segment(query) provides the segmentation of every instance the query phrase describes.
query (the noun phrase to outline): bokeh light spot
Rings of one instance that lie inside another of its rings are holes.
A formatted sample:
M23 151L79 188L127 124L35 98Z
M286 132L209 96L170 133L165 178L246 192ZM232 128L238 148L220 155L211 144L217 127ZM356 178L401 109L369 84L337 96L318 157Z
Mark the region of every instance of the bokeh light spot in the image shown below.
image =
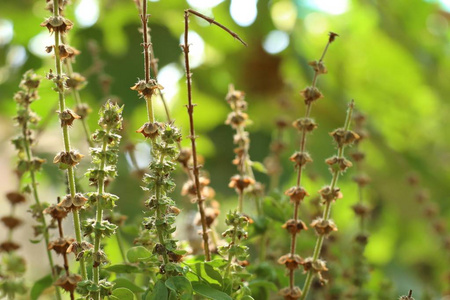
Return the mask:
M194 31L189 31L188 34L188 42L190 45L189 51L190 67L193 68L200 66L203 62L203 60L205 44L202 38ZM183 33L180 37L180 44L184 44L184 35Z
M245 27L249 26L255 22L257 15L257 0L232 0L230 7L230 13L233 20L240 26Z
M293 2L289 1L281 1L273 4L271 11L271 17L273 21L276 28L280 30L287 31L291 31L295 24L297 17L297 9Z
M99 17L99 7L98 0L81 0L75 9L75 16L78 23L80 27L90 27L96 23Z
M271 54L276 54L284 50L289 44L289 35L286 33L282 31L276 30L272 30L266 37L263 43L263 47L265 51Z

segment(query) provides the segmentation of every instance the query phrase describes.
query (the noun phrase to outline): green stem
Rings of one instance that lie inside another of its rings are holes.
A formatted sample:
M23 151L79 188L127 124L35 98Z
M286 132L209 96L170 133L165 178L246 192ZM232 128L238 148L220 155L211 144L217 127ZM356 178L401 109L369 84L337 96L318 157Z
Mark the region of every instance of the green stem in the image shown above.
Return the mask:
M225 278L230 278L231 272L231 268L233 256L229 248L228 251L228 260L225 275L226 273ZM236 242L237 234L237 232L236 225L233 225L234 229L234 230L232 238L230 245L230 248L234 246Z
M48 228L46 220L43 214L43 211L40 199L37 190L37 182L34 169L30 169L31 184L33 196L38 210L40 215L39 219L43 228L43 234L47 255L51 269L52 277L53 282L55 282L57 278L55 271L53 258L51 254L51 250L48 249L49 239ZM24 139L24 146L28 162L31 162L32 158L32 154L31 149L27 135L28 127L26 121L23 126L22 134ZM59 300L61 299L61 293L59 288L55 286L56 292L56 298ZM26 104L27 117L30 114L29 104Z
M156 217L158 220L162 218L162 213L159 205L161 197L161 187L159 183L160 179L160 178L157 179L156 188L156 201L157 205L156 210ZM166 251L166 247L164 235L163 233L157 225L157 232L159 243L164 246L164 251L162 255L163 256L163 260L165 265L169 262L169 259ZM163 165L164 161L165 154L161 154L160 161L159 163Z
M103 211L100 198L101 199L104 193L104 179L103 175L100 175L97 183L98 187L97 207L96 216L96 220L95 227L99 228L103 219ZM107 138L104 138L102 146L102 156L100 166L100 174L103 174L105 168L106 162L105 154L107 150L108 142ZM96 267L93 266L93 280L95 285L98 286L100 278L100 264ZM95 231L94 249L94 253L99 252L100 248L101 237L101 233ZM94 293L94 300L100 300L100 293ZM107 137L109 133L108 129L105 136Z
M122 237L120 230L120 228L118 228L116 232L116 238L117 242L122 258L123 262L127 263L127 259L125 254L123 242Z
M301 296L300 300L305 300L309 292L314 274L312 268L307 272L307 276L304 284L302 296ZM319 235L316 241L315 247L313 253L313 263L319 258L325 236L326 235ZM344 127L344 130L348 131L350 127L351 121L350 123L353 110L353 99L350 104L348 109ZM333 174L330 186L330 190L334 192L339 177L340 171L336 169ZM331 201L327 201L323 214L323 220L330 220L331 210ZM343 158L345 145L343 145L338 148L338 158Z
M54 34L55 40L55 45L54 49L55 55L56 77L57 81L56 85L59 96L59 106L60 112L65 111L65 103L64 88L62 82L62 68L59 50L60 40L60 34L57 30ZM82 243L79 212L75 209L73 212L74 225L77 243ZM73 166L69 166L68 171L68 178L70 194L72 198L75 197L76 192L75 179L74 173ZM70 144L70 139L67 124L63 128L63 136L65 151L67 153L71 151ZM84 258L81 258L79 262L80 262L80 272L84 280L87 280L85 262ZM59 16L59 0L53 0L53 12L55 17Z

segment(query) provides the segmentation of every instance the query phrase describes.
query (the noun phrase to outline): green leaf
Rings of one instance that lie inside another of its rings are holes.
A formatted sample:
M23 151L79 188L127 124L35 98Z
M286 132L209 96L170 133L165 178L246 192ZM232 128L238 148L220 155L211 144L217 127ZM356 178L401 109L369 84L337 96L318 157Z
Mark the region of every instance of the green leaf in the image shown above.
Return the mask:
M145 260L151 257L151 252L144 247L142 246L136 246L138 247L133 247L128 250L127 253L127 258L129 262L134 263Z
M139 272L139 268L137 266L126 264L116 264L103 268L106 270L111 272L120 273L137 273Z
M281 207L278 202L274 201L275 200L269 197L266 197L263 202L263 210L265 215L274 220L279 222L284 223L286 218L284 213Z
M256 279L249 282L249 286L250 288L254 288L258 287L259 288L263 288L268 290L277 291L278 289L276 285L272 282L265 280Z
M192 287L196 294L200 295L209 299L220 300L233 300L230 296L223 292L215 289L212 287L206 284L199 282L192 282Z
M191 284L189 280L182 276L176 276L174 277L170 277L165 283L166 287L176 293L181 300L191 300L193 292Z
M267 172L267 170L264 165L261 162L253 161L251 163L253 169L259 172L266 174Z
M223 280L221 274L212 266L207 263L204 263L204 268L207 275L213 279L219 282L220 286L221 285L223 284Z
M145 299L146 300L164 300L168 299L169 293L169 292L163 281L159 280L155 285L153 292L148 294L147 295Z
M35 300L39 299L40 296L44 290L48 288L52 285L53 281L51 274L50 274L43 277L36 281L31 290L30 295L30 299Z
M124 288L128 289L134 293L136 292L141 293L145 291L145 290L140 287L133 282L125 278L116 278L118 279L114 280L116 290L118 288Z
M129 289L125 288L117 288L112 291L112 295L116 297L121 300L134 300L134 294Z

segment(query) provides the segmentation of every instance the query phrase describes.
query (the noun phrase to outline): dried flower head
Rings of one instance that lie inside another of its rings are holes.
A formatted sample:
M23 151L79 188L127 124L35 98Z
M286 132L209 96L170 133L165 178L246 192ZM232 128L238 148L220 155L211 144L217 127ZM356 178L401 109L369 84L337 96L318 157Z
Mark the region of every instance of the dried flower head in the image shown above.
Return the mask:
M66 254L67 250L70 246L75 240L76 239L70 238L61 238L61 237L53 241L49 242L48 247L49 250L51 250L55 251L55 253L62 255Z
M333 172L336 170L338 170L342 172L345 172L347 168L349 168L353 166L352 162L348 160L344 157L333 156L333 157L326 159L325 161L330 167L331 172Z
M77 105L74 110L76 114L80 116L82 120L84 118L85 118L90 114L92 110L89 106L89 105L85 103L81 103Z
M244 189L255 183L255 180L247 176L234 175L230 180L229 186L230 188L234 188L239 191L242 192L243 192Z
M162 131L163 126L161 123L157 122L151 123L152 122L147 122L137 130L136 131L137 133L141 133L143 134L145 138L155 139L156 137L160 135L161 129Z
M294 186L285 191L285 195L289 196L291 201L291 202L296 203L303 201L303 199L307 196L309 196L309 193L302 187L300 187Z
M225 120L225 124L230 125L234 128L238 128L239 126L243 126L248 119L248 115L247 114L240 111L234 111L229 113L226 122Z
M85 155L80 154L77 150L73 150L69 152L67 152L63 151L57 154L52 162L56 164L60 164L60 168L65 166L61 166L61 164L63 164L67 166L76 166L81 160L84 156Z
M302 231L302 230L306 230L308 229L306 225L303 221L299 220L291 219L287 221L283 224L282 228L286 229L289 233L294 234L296 234Z
M334 38L339 37L339 34L333 32L329 32L329 43L331 43L336 39Z
M57 205L65 208L68 210L77 210L81 209L87 200L81 193L77 193L76 195L75 193L75 197L73 197L69 194L65 196L61 202Z
M300 92L301 96L303 97L306 105L308 105L313 102L321 98L323 98L323 94L320 92L318 88L311 86L306 88Z
M66 58L74 58L75 56L80 54L81 52L75 48L68 45L61 44L60 46L59 44L59 49L60 59L62 60Z
M77 285L77 283L81 281L82 279L82 277L80 275L76 274L70 274L69 276L65 275L64 275L57 279L54 283L55 286L58 286L64 289L65 291L72 292L76 289Z
M66 87L72 89L78 90L83 88L86 84L86 78L80 74L78 73L72 73L65 81Z
M52 205L48 207L43 211L45 215L46 214L49 214L52 218L53 219L57 220L61 220L65 218L68 214L68 211L63 207L59 206L55 204L52 204Z
M302 295L302 292L300 288L296 286L292 288L292 289L288 287L281 289L278 294L284 298L286 300L295 300L299 299Z
M326 74L328 72L323 62L324 61L312 61L308 63L314 70L318 75L322 74Z
M5 216L0 219L6 227L12 230L19 226L23 223L22 220L19 219L13 216Z
M352 208L355 214L362 217L367 217L370 212L370 208L366 205L362 203L358 203L354 205L353 204Z
M149 98L157 91L155 90L160 90L164 89L156 80L152 79L148 81L150 82L145 82L145 80L140 80L132 87L129 89L136 91L141 95L144 97Z
M11 204L12 205L14 205L26 202L26 199L24 195L18 192L10 192L6 194L6 197Z
M16 250L20 248L20 245L14 242L10 241L5 241L0 244L0 252L11 252Z
M220 210L216 208L208 207L207 207L204 209L205 213L205 221L208 228L211 228L211 226L220 214ZM197 213L194 220L194 224L198 225L197 226L201 225L201 219L200 214L198 211Z
M335 187L332 191L330 186L327 186L319 190L319 195L320 194L323 201L326 202L336 201L338 199L342 198L343 196L341 192L340 193L340 188Z
M314 120L310 118L299 118L292 123L293 127L299 129L297 130L301 131L305 130L307 132L311 132L319 126L314 122Z
M309 257L305 259L302 264L305 272L312 270L317 273L325 271L328 271L328 268L326 267L326 263L324 260L318 259L314 261L312 257Z
M327 220L320 217L313 220L313 222L309 226L313 227L318 235L323 235L327 236L328 235L332 232L338 230L336 225L333 220Z
M192 155L191 149L189 148L182 148L179 153L177 160L179 162L184 166L187 167L188 165L188 163Z
M57 32L61 33L65 33L70 30L73 26L73 23L69 20L61 16L52 16L48 18L47 19L39 25L42 27L47 27L50 33Z
M295 152L290 158L290 160L294 162L296 165L297 166L302 167L308 163L313 161L309 154L306 152Z
M68 126L72 126L74 120L77 119L81 119L81 117L73 111L71 109L67 109L61 112L58 112L61 124L61 127Z
M330 136L332 136L334 140L335 140L339 147L343 147L343 146L352 144L355 141L359 139L359 135L353 131L349 130L346 130L342 128L339 128L330 133Z
M299 265L302 265L303 261L303 260L299 255L295 255L287 254L282 256L278 259L278 263L280 264L284 264L288 270L293 270L297 269Z

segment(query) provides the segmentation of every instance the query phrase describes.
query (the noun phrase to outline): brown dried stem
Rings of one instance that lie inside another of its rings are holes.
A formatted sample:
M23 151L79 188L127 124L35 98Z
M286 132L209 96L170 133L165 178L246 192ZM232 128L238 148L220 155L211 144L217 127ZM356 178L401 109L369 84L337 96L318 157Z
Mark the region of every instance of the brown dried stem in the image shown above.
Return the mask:
M192 84L191 80L192 74L190 70L189 57L189 48L190 46L188 42L189 22L190 13L207 21L211 24L214 24L223 29L246 46L246 43L236 34L224 26L210 18L191 9L187 9L184 13L185 28L184 37L184 43L181 47L184 53L187 83L188 102L187 109L189 117L190 129L190 134L188 138L191 140L192 155L193 161L192 171L194 178L195 188L198 208L200 215L202 227L202 234L205 257L205 261L209 261L211 258L209 247L209 241L208 230L204 208L204 199L201 194L201 190L199 178L199 170L201 167L198 163L197 159L196 140L194 121L193 114L195 104L192 103Z
M307 131L305 127L301 132L301 138L300 145L299 149L300 153L304 153L306 144L306 139ZM297 233L298 232L294 231L291 236L291 242L290 253L291 257L294 257L296 249L296 243ZM319 64L322 63L327 51L329 46L334 40L334 33L330 33L330 37L326 45L319 61ZM289 283L291 291L294 289L294 285L295 278L294 269L289 269ZM294 204L294 211L293 218L297 224L299 220L298 216L299 210L300 202L296 201ZM298 169L296 185L298 189L301 187L301 183L302 173L303 167L299 166ZM312 104L313 102L309 101L306 105L305 119L309 118L311 113ZM319 70L315 70L314 76L312 82L312 86L313 90L316 87L317 79L320 74Z

